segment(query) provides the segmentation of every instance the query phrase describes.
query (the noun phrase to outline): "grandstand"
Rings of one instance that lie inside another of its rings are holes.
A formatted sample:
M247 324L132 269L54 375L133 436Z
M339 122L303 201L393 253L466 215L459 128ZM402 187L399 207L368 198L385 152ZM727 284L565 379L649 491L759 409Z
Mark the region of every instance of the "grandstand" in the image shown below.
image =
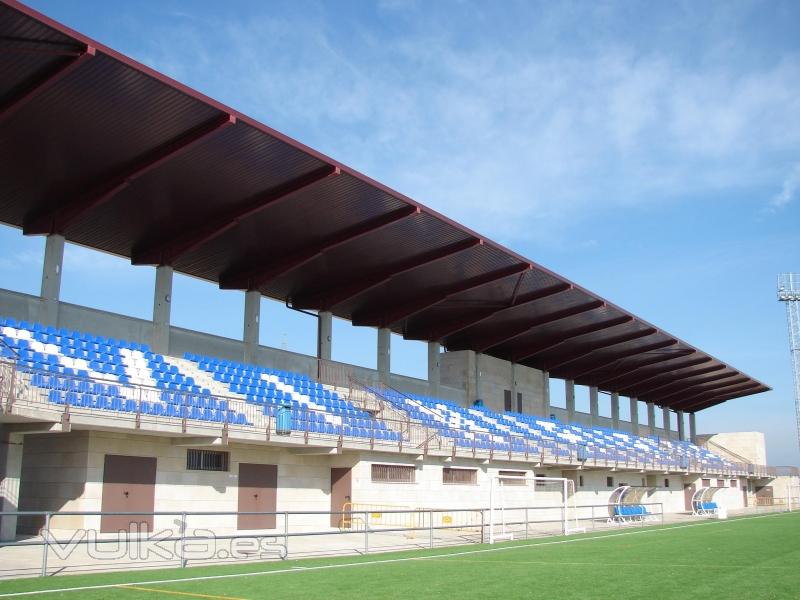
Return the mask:
M503 481L503 532L518 538L699 519L774 509L790 511L798 493L797 470L767 467L763 439L743 436L738 443L696 433L695 413L769 387L590 292L404 196L12 0L0 3L0 34L12 50L0 55L1 221L29 235L47 235L40 295L0 290L1 556L8 574L46 574L114 567L87 554L64 556L49 548L81 531L94 530L105 540L123 530L126 540L176 527L177 563L263 558L262 553L236 554L232 546L237 539L269 540L277 558L419 547L485 541L495 522L491 482ZM153 320L136 319L60 301L61 269L67 241L127 258L143 269L155 267ZM245 297L242 340L225 339L171 325L171 290L174 271L204 279ZM258 333L262 296L314 313L318 321L316 357L261 346ZM378 330L376 370L333 362L331 355L333 315ZM390 371L391 332L428 343L428 379L403 378ZM187 531L201 528L230 543L223 554L193 560L186 556ZM551 404L550 378L565 380L565 409ZM576 387L588 388L590 412L576 412ZM620 418L620 397L628 397L630 419ZM610 404L610 418L600 416L601 397Z

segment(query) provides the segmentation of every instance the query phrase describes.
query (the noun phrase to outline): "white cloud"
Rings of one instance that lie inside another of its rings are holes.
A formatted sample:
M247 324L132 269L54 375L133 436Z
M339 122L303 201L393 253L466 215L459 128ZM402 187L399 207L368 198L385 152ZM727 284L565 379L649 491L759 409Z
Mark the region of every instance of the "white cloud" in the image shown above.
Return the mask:
M603 211L750 188L776 180L787 155L800 145L800 54L781 51L757 66L741 66L728 18L723 33L691 57L624 38L576 51L564 42L555 50L536 46L536 39L559 39L565 19L580 20L573 10L525 15L535 28L528 36L488 36L465 41L466 12L449 20L409 16L414 4L404 11L403 34L389 35L360 22L334 23L315 13L301 20L289 16L229 17L213 24L217 38L212 45L201 22L170 29L169 35L149 35L146 61L232 105L492 237L507 241L527 237L546 219L550 226L538 235L557 237L569 222Z
M783 182L781 191L772 198L769 204L774 209L779 209L790 203L795 197L800 189L800 163L796 163L791 171L785 178Z

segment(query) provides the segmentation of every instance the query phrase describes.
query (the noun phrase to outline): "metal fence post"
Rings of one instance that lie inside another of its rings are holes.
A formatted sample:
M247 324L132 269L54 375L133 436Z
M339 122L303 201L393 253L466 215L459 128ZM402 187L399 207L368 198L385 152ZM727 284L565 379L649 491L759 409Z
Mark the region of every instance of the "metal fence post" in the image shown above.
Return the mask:
M180 531L179 550L179 554L180 564L181 568L185 568L187 564L185 553L185 543L186 523L187 517L185 511L181 515Z
M284 544L286 552L286 556L288 559L289 553L288 549L289 535L289 531L288 527L289 523L289 513L284 511Z
M368 518L369 514L366 510L363 514L364 516L364 524L365 538L364 540L365 554L369 553L369 537Z
M481 524L481 528L480 543L483 544L485 543L485 517L484 508L480 509Z
M524 539L528 540L529 530L529 510L527 506L525 508L525 537Z
M595 518L595 505L591 505L591 516L592 530L594 531L596 527Z
M49 529L50 525L50 519L51 513L47 512L45 515L45 523L43 531L43 541L44 541L42 558L41 575L43 577L47 576L47 570L48 554L50 533Z
M433 521L433 511L429 509L429 544L430 548L434 548L434 544Z

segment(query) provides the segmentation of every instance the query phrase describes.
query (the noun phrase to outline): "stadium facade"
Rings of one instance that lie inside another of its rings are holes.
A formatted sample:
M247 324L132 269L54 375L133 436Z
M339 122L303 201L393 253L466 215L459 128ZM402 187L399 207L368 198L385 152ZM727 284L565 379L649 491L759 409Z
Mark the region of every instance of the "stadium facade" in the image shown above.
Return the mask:
M21 5L7 0L0 5L1 59L0 220L28 235L47 235L41 291L37 296L0 289L3 511L39 511L43 514L2 517L2 538L42 532L44 512L91 511L322 511L304 518L298 527L342 529L345 506L456 509L488 506L489 481L499 476L568 478L577 504L608 504L621 487L638 488L668 513L692 513L696 491L713 487L717 504L736 510L796 494L796 473L766 466L763 435L697 436L694 414L706 408L770 388L556 274L492 242L404 196ZM142 320L60 301L62 261L66 241L155 266L153 320ZM242 340L228 339L171 325L172 276L176 270L245 294ZM318 314L317 356L306 356L258 344L262 295ZM333 316L378 329L376 370L331 361ZM391 374L390 333L428 342L428 378L423 380ZM53 516L47 527L66 531L90 527L111 532L138 518L76 514ZM223 517L231 530L274 530L279 526L272 515ZM551 405L549 378L565 379L565 409ZM588 387L590 412L575 411L575 386ZM630 404L630 420L619 418L622 399ZM610 401L610 417L600 416L600 399ZM149 516L149 528L164 525Z

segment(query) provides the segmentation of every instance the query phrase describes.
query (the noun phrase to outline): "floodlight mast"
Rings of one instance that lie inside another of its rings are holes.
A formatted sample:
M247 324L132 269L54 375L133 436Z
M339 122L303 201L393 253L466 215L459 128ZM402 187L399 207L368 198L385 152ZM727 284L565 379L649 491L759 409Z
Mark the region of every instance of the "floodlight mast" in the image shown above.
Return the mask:
M778 301L786 303L787 315L789 328L790 350L792 363L796 419L797 439L800 446L800 273L783 273L778 276Z

